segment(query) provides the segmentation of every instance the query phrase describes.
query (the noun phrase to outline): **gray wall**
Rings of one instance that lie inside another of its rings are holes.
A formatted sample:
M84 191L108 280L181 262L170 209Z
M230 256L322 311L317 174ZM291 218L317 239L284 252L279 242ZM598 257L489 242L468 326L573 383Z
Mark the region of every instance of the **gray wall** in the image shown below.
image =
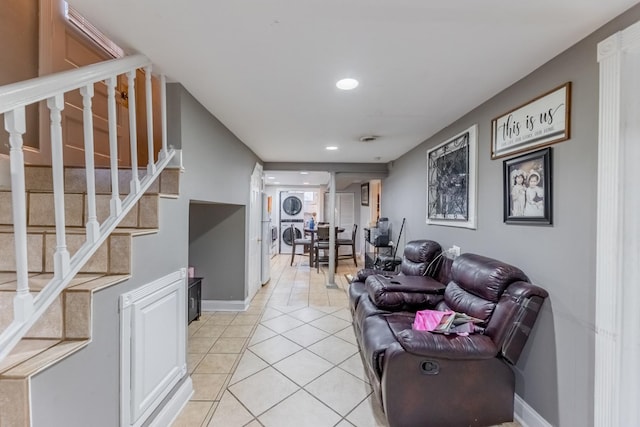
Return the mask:
M219 202L237 205L242 214L234 215L234 228L241 222L246 227L247 222L245 208L249 200L250 176L258 157L211 115L179 84L170 84L167 92L169 112L170 145L182 148L185 171L180 175L180 196L176 199L160 199L159 233L135 237L132 244L132 277L128 281L96 293L93 304L93 340L87 347L32 378L33 427L48 426L83 427L89 422L94 427L110 427L119 425L119 322L118 299L120 295L188 265L189 253L189 205L192 200L213 203ZM230 270L245 273L246 253L241 253L226 265ZM236 283L239 292L246 292L246 278ZM233 239L246 240L246 236L240 234ZM182 130L178 137L175 128ZM236 242L236 246L246 244Z
M245 266L237 261L244 259L245 247L245 207L241 206L225 204L200 204L192 203L189 214L190 227L189 232L189 265L195 267L196 277L203 277L202 286L202 300L231 301L245 301Z
M593 401L596 211L596 200L599 72L596 57L596 43L640 19L640 6L636 6L542 67L458 120L393 163L389 177L383 181L382 213L392 218L395 231L402 217L407 217L407 240L425 238L436 240L445 248L454 244L460 246L463 252L474 252L499 259L522 268L534 282L549 291L550 297L544 305L537 324L516 367L517 393L553 426L593 426ZM503 223L502 160L490 160L490 120L568 81L572 81L571 124L571 140L553 145L553 226L508 225ZM479 153L478 167L477 230L471 230L425 224L426 208L426 150L474 124L478 123ZM474 85L472 80L460 84ZM411 210L406 206L419 206Z

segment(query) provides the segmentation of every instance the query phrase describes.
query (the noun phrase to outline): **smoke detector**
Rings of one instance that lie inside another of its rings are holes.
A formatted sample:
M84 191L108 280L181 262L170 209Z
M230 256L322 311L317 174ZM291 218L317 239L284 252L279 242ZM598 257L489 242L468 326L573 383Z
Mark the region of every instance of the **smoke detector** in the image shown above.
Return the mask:
M366 136L362 136L358 139L362 142L372 142L378 139L378 136L372 135L364 135Z

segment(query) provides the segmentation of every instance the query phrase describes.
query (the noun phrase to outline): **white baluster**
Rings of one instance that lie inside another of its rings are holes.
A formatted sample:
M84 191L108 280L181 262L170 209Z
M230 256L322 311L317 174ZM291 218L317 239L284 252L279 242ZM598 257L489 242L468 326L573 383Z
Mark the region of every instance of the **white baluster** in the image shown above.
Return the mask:
M121 213L122 209L121 201L119 197L118 168L117 132L117 126L116 103L115 96L116 78L115 76L106 80L108 97L108 123L109 135L110 157L111 179L112 195L110 203L110 210L111 216L117 216Z
M21 321L25 320L33 311L33 297L29 291L28 278L28 265L27 244L26 211L23 142L22 136L25 132L25 107L20 107L14 110L5 113L5 129L9 132L10 152L10 171L12 187L12 205L17 283L17 293L14 299L14 319Z
M128 83L128 98L129 120L130 137L131 159L132 179L130 185L130 189L131 193L136 194L140 191L140 182L138 174L137 142L136 110L135 85L136 70L133 70L127 73Z
M79 89L83 99L83 117L84 139L85 163L87 190L87 204L88 208L86 229L87 241L93 243L97 241L100 235L96 211L95 178L94 153L93 119L92 108L92 98L94 95L94 88L92 83Z
M156 168L154 159L153 122L153 114L152 93L151 74L152 70L151 66L145 67L146 99L147 130L148 144L148 175L155 173Z
M47 105L50 110L51 130L52 173L53 177L54 203L56 234L56 250L54 254L54 274L56 278L60 278L66 275L69 270L69 253L66 246L65 223L64 190L64 172L62 131L61 122L61 112L64 107L64 97L62 93L52 97L47 100Z
M163 73L160 78L161 80L160 91L162 131L162 146L161 150L159 154L159 159L164 159L168 156L167 145L167 118L166 95L166 77Z

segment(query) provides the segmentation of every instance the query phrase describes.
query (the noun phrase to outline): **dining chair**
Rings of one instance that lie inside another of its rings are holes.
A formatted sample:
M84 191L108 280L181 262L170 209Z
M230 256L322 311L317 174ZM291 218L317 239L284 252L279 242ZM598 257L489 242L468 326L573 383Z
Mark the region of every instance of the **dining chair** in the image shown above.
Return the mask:
M353 224L352 234L350 239L336 239L336 260L340 258L344 259L352 257L355 265L357 268L356 245L356 235L358 226L357 224ZM340 246L351 246L351 250L352 252L351 256L347 255L339 256L339 250Z
M329 238L329 226L319 226L317 229L317 233L313 248L316 267L318 273L319 271L320 262L324 265L328 265L329 261L329 256L325 253L330 249ZM320 251L324 251L325 255L321 258L320 255Z
M311 239L302 236L297 238L297 233L299 233L298 229L291 223L292 247L292 253L291 257L290 266L293 265L293 261L296 254L296 246L303 246L303 247L303 256L305 252L304 247L308 247L310 251L314 249L310 247L311 243Z

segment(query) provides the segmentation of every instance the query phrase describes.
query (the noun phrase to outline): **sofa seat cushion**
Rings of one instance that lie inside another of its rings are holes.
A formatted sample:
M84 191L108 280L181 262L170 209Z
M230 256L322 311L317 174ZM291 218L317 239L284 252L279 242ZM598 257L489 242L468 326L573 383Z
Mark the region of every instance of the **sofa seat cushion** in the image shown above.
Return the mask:
M378 308L391 311L414 311L427 308L432 308L443 299L442 295L445 289L445 285L428 276L410 276L402 275L394 276L374 275L367 278L365 284L369 297Z
M489 337L479 334L472 334L468 336L448 335L426 331L412 330L413 317L402 314L392 313L385 316L387 322L398 343L402 346L405 351L421 356L454 360L477 360L493 358L498 354L498 349Z

